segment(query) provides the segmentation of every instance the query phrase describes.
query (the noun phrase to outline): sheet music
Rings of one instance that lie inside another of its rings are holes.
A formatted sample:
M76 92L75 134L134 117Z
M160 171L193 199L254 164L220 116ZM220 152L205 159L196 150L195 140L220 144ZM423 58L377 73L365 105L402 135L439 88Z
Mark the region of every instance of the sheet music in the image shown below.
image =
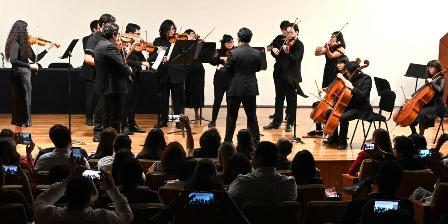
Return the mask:
M171 60L170 59L171 53L172 55L172 50L174 49L175 43L171 44L169 49L167 57L167 61Z
M158 55L155 61L152 66L153 69L157 70L157 69L160 65L163 59L163 58L165 55L166 50L162 49L158 54Z

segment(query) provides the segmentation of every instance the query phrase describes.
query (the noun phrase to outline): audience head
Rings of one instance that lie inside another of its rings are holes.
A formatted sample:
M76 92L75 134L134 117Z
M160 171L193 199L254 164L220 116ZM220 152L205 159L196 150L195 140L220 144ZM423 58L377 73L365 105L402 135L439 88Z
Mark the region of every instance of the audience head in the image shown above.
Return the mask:
M261 141L261 142L257 144L252 161L252 167L255 169L262 167L276 167L278 158L278 151L276 146L274 143L267 141Z
M153 128L148 134L145 141L143 148L143 154L148 155L149 155L150 159L154 159L159 160L163 151L166 146L166 143L163 130L162 130L158 128Z
M121 150L124 150L131 151L132 140L130 138L127 134L119 133L121 134L118 134L113 143L114 152L116 153Z
M72 176L68 181L65 192L65 196L67 203L67 208L70 210L79 210L77 211L83 210L89 206L92 201L93 196L97 195L95 186L92 181L85 177L81 176Z
M110 127L103 129L103 130L101 134L95 155L95 158L101 158L107 156L109 156L113 154L113 145L114 141L118 134L116 130L111 127Z
M390 137L389 132L384 129L378 128L373 133L371 142L374 143L379 146L380 149L386 152L392 153L392 145Z
M209 159L202 159L197 162L197 165L194 173L190 179L189 179L187 184L186 187L187 189L203 191L219 190L223 188L217 177L215 164Z
M389 210L384 212L377 215L378 217L375 218L375 220L378 220L378 223L385 223L404 224L413 224L415 223L414 218L410 213L409 211L403 209L399 209L397 210Z
M248 158L252 158L253 151L254 147L254 144L252 136L249 130L247 129L240 129L237 135L237 146L236 148L237 152L245 154Z
M394 156L399 159L403 159L404 158L409 159L414 158L417 152L414 147L414 145L411 140L411 139L405 136L398 136L394 138Z
M69 176L71 172L71 168L68 165L64 164L57 164L50 168L48 178L51 184L58 182L62 182L63 180L64 179Z
M180 143L175 141L176 142L170 142L166 147L162 154L162 159L161 157L162 164L166 173L171 174L179 174L181 165L186 158L186 154L184 148Z
M217 129L215 128L211 128L207 130L200 136L199 142L201 149L217 155L218 153L218 148L220 147L221 143L221 137Z
M121 185L125 189L131 190L134 189L142 183L142 175L143 171L140 164L138 160L132 157L126 157L128 158L124 158L118 171L118 178Z
M409 138L413 143L415 150L427 149L427 143L426 139L423 135L417 134L416 133L408 136Z
M239 42L247 43L251 43L250 42L252 38L252 34L253 35L251 30L245 27L244 27L240 29L237 34Z
M122 168L123 161L130 158L134 158L134 156L131 151L125 150L119 150L119 151L115 153L115 156L112 165L112 176L116 185L118 186L118 185L122 184L120 181L119 176L119 172Z
M292 161L291 168L292 174L295 178L297 184L299 185L303 185L313 183L314 178L315 180L316 172L315 161L313 155L307 150L302 150L298 152L297 153Z
M375 185L377 189L377 191L383 193L388 194L392 196L395 195L399 188L401 184L403 177L403 170L399 164L395 161L385 161L380 167L375 178Z
M20 155L16 150L16 145L15 141L11 138L7 137L9 138L0 138L0 158L4 164L13 164L18 165L20 160Z
M2 129L0 133L0 138L4 138L8 137L12 138L14 134L12 130L10 129Z
M226 184L230 183L240 174L244 175L251 172L251 163L248 157L244 154L240 153L237 153L229 157L227 168L224 171L225 180Z
M278 150L278 154L281 155L285 155L285 156L289 155L292 151L293 144L292 143L289 139L283 137L279 139L276 144Z
M71 144L71 135L69 130L66 126L59 124L55 124L57 125L52 126L49 131L49 136L51 140L56 148L69 148Z
M197 160L190 158L191 159L186 159L182 164L179 175L179 180L182 181L187 181L194 174L197 164Z
M236 153L236 151L235 147L232 142L223 142L219 148L218 161L219 164L223 166L224 169L225 165L231 156Z

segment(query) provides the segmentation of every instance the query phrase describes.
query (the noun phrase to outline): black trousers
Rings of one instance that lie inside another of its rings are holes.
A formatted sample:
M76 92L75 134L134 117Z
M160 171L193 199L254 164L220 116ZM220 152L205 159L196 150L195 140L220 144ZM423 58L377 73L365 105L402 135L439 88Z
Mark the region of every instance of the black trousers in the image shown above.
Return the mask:
M332 137L337 139L338 143L341 144L347 144L347 136L349 124L349 121L353 120L358 119L360 114L361 114L361 111L357 109L350 109L346 111L340 116L339 133L338 132L337 127L334 132Z
M179 83L172 83L168 82L166 83L162 83L161 90L161 118L162 122L167 122L168 120L169 106L169 100L170 92L171 90L172 103L173 111L175 115L181 114L183 110L184 100L184 84L183 82Z
M217 119L221 105L223 98L224 95L228 87L226 86L224 86L214 85L214 100L212 112L212 122L215 123Z
M297 95L295 91L292 87L292 86L286 83L280 82L281 83L277 83L275 101L275 110L273 122L275 124L280 125L283 119L283 108L285 97L287 102L286 114L289 114L287 122L289 124L294 124L296 118L297 96Z
M260 139L260 135L256 112L257 105L256 104L256 96L227 96L227 111L226 128L225 141L232 141L236 125L236 120L237 122L239 107L242 102L247 118L247 127L251 134L255 143L258 143Z
M84 80L85 88L85 109L86 119L94 119L94 115L96 106L97 105L99 100L99 96L95 90L94 89L94 85L95 81L89 80Z
M316 130L322 130L322 123L317 123L316 121L315 126L316 124ZM314 102L312 105L313 110L315 108L316 108L320 101L316 101L318 102Z
M32 125L31 118L31 93L32 89L31 76L31 72L29 68L13 67L10 76L12 103L12 117L11 124L16 126L25 127L29 127Z
M135 118L136 108L138 101L139 89L139 85L135 79L133 82L128 82L128 94L127 94L125 107L123 115L124 115L122 121L122 125L132 125L136 124Z
M98 98L98 100L94 108L94 132L101 132L103 128L104 126L104 128L108 127L108 120L105 114L105 108L104 110L105 104L105 99L104 95L101 95L96 92L94 93L97 94Z
M104 124L104 128L111 127L112 127L119 133L121 129L120 125L121 125L124 112L124 109L127 95L125 94L107 94L109 95L104 95L104 100L105 104L104 108L105 114L105 118L107 118L107 123Z

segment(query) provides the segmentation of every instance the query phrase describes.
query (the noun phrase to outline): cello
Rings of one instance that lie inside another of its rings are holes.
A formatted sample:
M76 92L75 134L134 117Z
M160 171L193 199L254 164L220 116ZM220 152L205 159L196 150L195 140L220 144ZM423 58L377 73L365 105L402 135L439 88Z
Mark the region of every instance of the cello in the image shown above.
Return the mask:
M352 90L346 86L344 82L340 79L337 79L336 82L332 88L340 89L339 94L335 95L334 99L335 103L331 109L331 113L326 120L324 131L326 135L332 134L337 127L339 123L340 116L345 112L345 110L349 103L352 97ZM352 77L348 80L352 80L356 75L358 75L361 70L369 66L369 61L364 59L364 65L361 66L354 71ZM359 61L361 60L357 60L357 62Z
M408 101L393 115L393 119L396 124L402 126L400 127L405 127L410 125L417 117L421 109L425 105L434 97L435 93L434 89L432 87L432 83L438 82L436 81L443 76L447 69L445 69L433 75L431 82L427 82L412 95L412 98Z

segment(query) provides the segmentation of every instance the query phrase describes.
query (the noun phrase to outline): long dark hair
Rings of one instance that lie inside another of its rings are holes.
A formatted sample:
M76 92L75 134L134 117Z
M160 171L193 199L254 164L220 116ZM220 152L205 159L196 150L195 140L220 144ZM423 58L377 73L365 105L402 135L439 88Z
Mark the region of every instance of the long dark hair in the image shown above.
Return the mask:
M297 153L294 158L292 162L291 169L292 173L295 178L297 186L298 185L304 185L313 183L316 174L315 165L315 161L313 155L307 150L302 150Z
M140 152L138 156L139 158L141 157L145 159L151 159L160 160L162 153L166 146L166 142L164 137L164 133L161 129L157 128L153 128L148 134L145 141L142 152Z
M5 55L7 60L11 59L10 58L10 52L12 44L13 44L18 41L20 48L20 59L24 61L28 61L27 60L31 54L31 50L30 45L28 41L28 35L27 28L28 24L25 21L21 20L17 20L13 25L8 36L5 46Z
M118 135L116 130L113 128L110 127L103 129L95 155L92 157L95 159L100 159L106 156L109 156L113 154L113 143L117 135Z
M346 45L342 32L338 31L336 31L331 34L336 36L336 42L340 42L341 43L337 46L339 47L343 47L345 50L346 46Z
M384 129L380 128L378 128L373 132L372 137L377 145L384 151L387 152L392 153L392 143L390 137L389 132Z
M176 31L177 29L173 21L168 19L164 21L163 21L161 25L160 24L159 33L160 37L167 38L166 35L166 34L170 29L172 25Z

